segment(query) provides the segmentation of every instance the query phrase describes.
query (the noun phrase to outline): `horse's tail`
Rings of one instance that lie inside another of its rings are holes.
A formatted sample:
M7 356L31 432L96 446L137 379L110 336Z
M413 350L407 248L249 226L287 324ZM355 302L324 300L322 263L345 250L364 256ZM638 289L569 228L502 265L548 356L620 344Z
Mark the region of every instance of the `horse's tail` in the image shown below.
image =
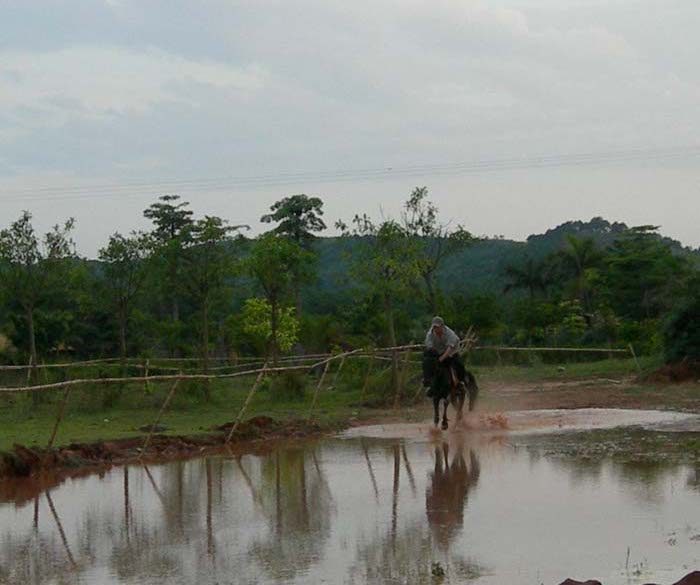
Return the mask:
M473 410L475 405L479 390L479 388L475 376L469 371L465 371L465 384L468 391L469 397L469 411Z

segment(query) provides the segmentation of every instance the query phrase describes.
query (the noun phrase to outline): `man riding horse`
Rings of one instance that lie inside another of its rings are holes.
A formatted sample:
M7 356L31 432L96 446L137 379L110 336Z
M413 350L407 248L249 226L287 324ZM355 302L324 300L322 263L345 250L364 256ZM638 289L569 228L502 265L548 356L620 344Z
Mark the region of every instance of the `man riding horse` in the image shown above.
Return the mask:
M433 400L435 411L435 425L439 420L439 404L441 400L445 400L442 428L447 429L447 421L446 412L448 401L452 402L460 417L467 392L469 392L469 411L473 410L475 404L478 387L473 375L465 370L464 364L459 353L460 340L457 334L447 326L441 317L435 316L432 320L430 328L426 335L423 363L423 382L427 390L426 395Z

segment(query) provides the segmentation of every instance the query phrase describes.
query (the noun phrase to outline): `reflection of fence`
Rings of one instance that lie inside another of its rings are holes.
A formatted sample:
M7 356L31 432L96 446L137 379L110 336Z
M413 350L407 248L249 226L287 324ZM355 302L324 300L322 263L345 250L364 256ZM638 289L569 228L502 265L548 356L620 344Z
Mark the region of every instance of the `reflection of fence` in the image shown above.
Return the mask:
M332 363L339 362L330 386L335 386L340 372L347 360L368 360L359 402L364 399L375 364L389 362L392 369L394 382L394 405L398 407L403 390L409 379L408 372L410 366L421 363L418 357L424 349L422 345L412 344L401 346L382 348L357 349L336 354L322 354L287 356L279 359L279 365L271 366L259 358L239 358L228 363L208 368L206 372L190 364L199 362L198 358L160 358L138 359L130 358L124 362L116 358L112 358L66 363L0 366L0 372L19 372L33 370L63 370L66 375L69 368L78 368L83 371L99 368L98 377L82 377L38 384L0 387L0 396L28 392L36 393L64 389L48 447L52 446L72 388L87 385L105 386L132 383L143 383L146 390L149 383L173 381L173 385L160 409L157 419L151 426L142 451L143 455L152 435L173 397L180 381L196 381L227 380L255 375L255 380L226 438L226 444L231 440L264 376L284 372L320 372L319 380L314 392L308 415L309 421L313 418L316 405ZM476 346L476 337L467 337L460 347L460 351L470 353L472 357L481 352L493 352L500 365L504 353L577 354L604 355L610 358L615 357L630 356L634 359L637 369L642 370L631 345L626 349L596 348L569 348ZM117 376L105 376L105 370L118 367L123 375ZM139 371L138 375L125 375L131 371ZM226 358L210 358L221 363Z

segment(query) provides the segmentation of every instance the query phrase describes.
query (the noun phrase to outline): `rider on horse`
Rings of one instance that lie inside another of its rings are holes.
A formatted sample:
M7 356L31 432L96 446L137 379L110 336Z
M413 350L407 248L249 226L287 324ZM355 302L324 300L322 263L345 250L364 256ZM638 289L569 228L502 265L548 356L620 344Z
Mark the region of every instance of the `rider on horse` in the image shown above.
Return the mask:
M451 377L456 375L456 381L463 391L465 387L465 367L458 350L460 340L457 334L445 324L441 317L436 316L432 319L431 326L426 335L423 363L423 383L426 388L426 396L431 397L436 396L436 392L441 394L444 390L436 387L437 367L443 367L447 369Z

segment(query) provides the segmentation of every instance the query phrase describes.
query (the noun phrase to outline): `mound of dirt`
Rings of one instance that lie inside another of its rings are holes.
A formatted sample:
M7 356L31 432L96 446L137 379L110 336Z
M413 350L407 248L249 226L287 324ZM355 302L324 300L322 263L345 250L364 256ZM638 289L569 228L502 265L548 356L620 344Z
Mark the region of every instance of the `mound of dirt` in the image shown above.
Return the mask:
M690 573L672 585L700 585L700 571L695 571ZM558 585L602 585L599 581L593 580L583 581L578 581L571 579L567 579ZM654 584L646 584L649 585L656 585Z
M34 449L19 445L15 445L11 452L0 452L0 478L27 477L40 472L59 469L76 469L127 463L142 459L148 462L155 462L180 457L200 455L203 451L220 449L227 445L226 439L234 423L230 422L211 430L220 432L205 435L189 436L172 436L160 434L153 435L146 453L141 456L145 437L140 437L85 444L74 443L63 447L52 449ZM293 421L283 423L266 416L258 416L245 421L239 425L229 446L259 439L269 439L289 437L305 437L323 432L321 426L313 422Z
M645 381L655 383L676 383L700 380L700 361L694 360L685 360L665 365L650 374L646 377Z

